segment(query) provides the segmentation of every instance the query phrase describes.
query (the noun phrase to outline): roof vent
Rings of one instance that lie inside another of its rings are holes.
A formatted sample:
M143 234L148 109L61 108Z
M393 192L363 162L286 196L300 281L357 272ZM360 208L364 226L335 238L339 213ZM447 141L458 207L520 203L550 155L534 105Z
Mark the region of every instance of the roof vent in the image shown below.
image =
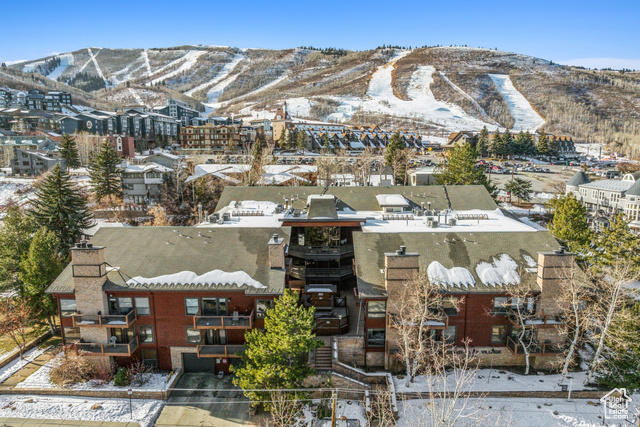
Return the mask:
M273 234L273 239L276 244L278 242L278 238L279 238L278 234Z
M400 246L400 249L396 251L396 254L399 255L405 255L406 253L406 246Z
M556 250L554 250L554 253L559 254L564 254L566 249L566 247L565 246L561 246Z

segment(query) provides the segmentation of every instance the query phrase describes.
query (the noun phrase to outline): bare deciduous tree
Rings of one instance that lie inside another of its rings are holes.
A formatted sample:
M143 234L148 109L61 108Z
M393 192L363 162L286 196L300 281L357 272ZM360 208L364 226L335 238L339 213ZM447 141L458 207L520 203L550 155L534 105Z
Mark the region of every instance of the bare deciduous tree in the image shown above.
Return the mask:
M361 403L365 409L365 416L370 426L387 427L396 427L397 423L393 408L391 394L390 390L387 387L381 386L372 390L367 400L366 396Z
M510 284L508 294L509 299L504 305L512 319L516 325L513 329L515 333L517 347L523 351L525 356L525 375L528 375L530 370L530 359L532 351L538 347L537 337L533 329L533 325L539 320L539 316L535 310L535 300L531 293L531 282L524 279L530 276L525 276L519 284Z
M8 335L18 348L22 360L24 351L26 345L27 333L29 327L36 314L26 301L16 298L7 298L0 301L0 335Z
M300 398L297 393L288 391L271 391L268 405L271 417L266 422L266 427L293 427L302 425L303 415L303 402Z

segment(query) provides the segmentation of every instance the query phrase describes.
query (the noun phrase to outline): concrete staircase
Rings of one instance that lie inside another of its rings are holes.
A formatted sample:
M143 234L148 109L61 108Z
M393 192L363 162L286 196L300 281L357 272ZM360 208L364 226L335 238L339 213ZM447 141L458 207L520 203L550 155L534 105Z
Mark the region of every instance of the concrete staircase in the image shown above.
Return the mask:
M318 371L325 371L332 370L332 351L330 346L325 345L325 346L317 349L315 355L314 369Z

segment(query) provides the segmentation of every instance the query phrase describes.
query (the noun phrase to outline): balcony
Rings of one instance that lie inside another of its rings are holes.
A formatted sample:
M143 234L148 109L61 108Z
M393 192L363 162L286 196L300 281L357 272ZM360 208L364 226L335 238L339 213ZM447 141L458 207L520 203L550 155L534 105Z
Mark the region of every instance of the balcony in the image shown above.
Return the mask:
M556 316L543 316L542 318L536 319L528 319L524 320L524 326L527 328L551 328L556 327L562 323ZM508 319L511 324L517 327L521 327L522 326L516 314L513 311L509 313Z
M329 311L316 310L314 313L314 318L316 323L315 327L315 331L318 336L345 334L349 332L349 309L346 303L346 298L337 298L335 306Z
M195 329L252 329L253 327L254 312L253 311L248 315L215 316L203 316L199 310L193 318Z
M129 357L133 355L138 346L138 338L134 336L133 340L128 343L118 343L110 344L77 342L75 345L76 350L83 353L88 356L120 356Z
M352 265L333 268L308 268L304 266L299 266L293 265L290 271L291 276L301 280L310 279L334 279L338 280L352 276L353 276L353 269Z
M244 345L197 345L197 353L199 358L205 357L208 358L238 358L242 356L236 353L244 353L245 348Z
M137 319L137 314L135 309L133 309L125 315L90 315L74 314L72 317L73 327L92 327L125 328L130 328Z
M290 256L307 260L315 260L319 261L324 260L332 260L341 257L353 256L354 252L353 244L346 244L341 246L303 246L293 245L288 247L288 253Z
M540 355L561 354L564 350L559 345L546 342L542 344L536 342L531 345L529 349L529 353L531 356ZM525 354L524 347L518 343L512 337L507 337L507 346L515 356Z

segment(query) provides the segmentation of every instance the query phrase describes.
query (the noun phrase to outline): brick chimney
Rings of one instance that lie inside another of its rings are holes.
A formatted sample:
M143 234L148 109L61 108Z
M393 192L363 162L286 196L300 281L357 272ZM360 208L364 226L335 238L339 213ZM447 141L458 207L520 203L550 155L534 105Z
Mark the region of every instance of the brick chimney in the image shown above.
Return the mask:
M544 314L553 316L560 313L560 309L558 305L558 299L562 292L562 284L568 278L570 271L574 266L575 260L575 254L565 251L563 247L552 252L542 252L538 253L537 284L541 287L541 292L539 306L539 312Z
M419 253L408 253L405 246L400 246L400 249L393 253L385 253L385 270L384 274L385 282L385 288L391 300L393 294L399 294L406 282L412 280L418 275L419 269Z
M271 238L268 243L269 259L269 267L272 269L285 269L285 243L284 239L277 234L274 234Z
M76 303L79 313L85 315L97 315L99 312L104 315L108 314L108 305L107 296L102 288L107 279L106 275L105 248L96 246L84 241L71 248L73 283L74 281ZM80 327L80 335L85 342L108 343L109 338L107 328L85 327Z

